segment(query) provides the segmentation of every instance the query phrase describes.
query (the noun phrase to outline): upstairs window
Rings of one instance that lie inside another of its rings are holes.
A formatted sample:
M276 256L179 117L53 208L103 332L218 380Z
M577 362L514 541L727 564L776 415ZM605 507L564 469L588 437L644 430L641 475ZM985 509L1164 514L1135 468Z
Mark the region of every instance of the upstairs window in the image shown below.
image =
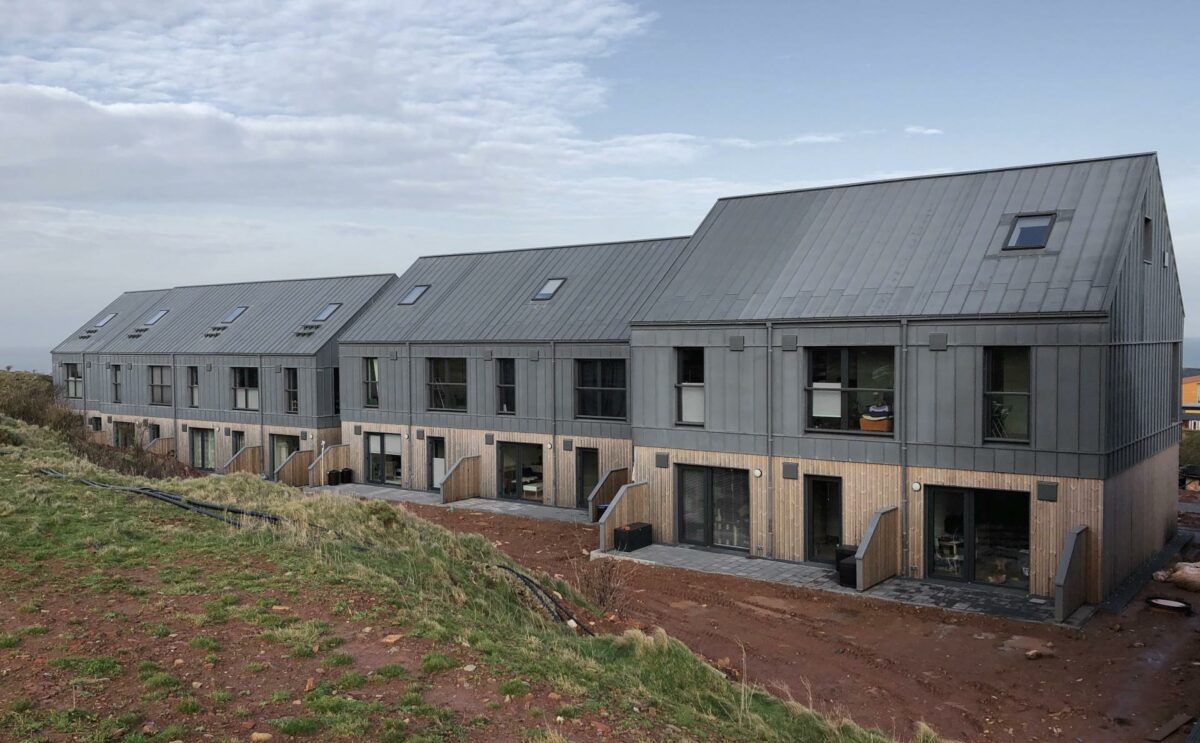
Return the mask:
M172 400L172 376L170 366L149 366L150 404L162 406L170 405Z
M314 322L322 322L327 320L342 306L341 303L328 303L313 319Z
M298 414L300 410L298 383L298 368L284 368L283 372L284 378L285 412L289 414Z
M894 369L894 350L890 347L866 347L862 348L814 348L809 351L809 383L807 387L808 411L808 426L809 430L855 433L889 434L893 431Z
M254 367L232 367L234 399L234 409L241 410L258 410L260 406L259 401L259 390L258 369Z
M467 368L465 358L429 358L428 363L428 410L460 412L466 412L468 407Z
M65 363L63 366L67 397L73 399L81 399L83 382L80 370L80 364L76 363Z
M1151 263L1153 259L1153 254L1154 250L1153 243L1153 223L1150 217L1144 215L1142 226L1142 258L1145 263Z
M509 358L500 358L495 360L497 405L497 414L504 415L516 415L516 382L515 359Z
M532 298L533 301L547 301L553 298L557 292L565 282L566 278L552 278L547 280L541 288Z
M398 304L402 306L412 305L416 303L425 292L430 288L429 285L415 285L402 297Z
M992 347L984 350L985 375L984 387L985 427L984 436L986 440L1029 442L1030 424L1030 350L1025 347Z
M576 417L613 420L625 420L627 416L626 395L626 363L624 359L577 359L576 364Z
M704 348L676 348L677 380L677 409L676 422L681 425L692 425L703 426L705 418Z
M93 327L99 328L103 327L109 323L113 319L117 316L117 313L108 313L96 322Z
M379 363L378 358L372 357L364 358L364 382L365 386L364 407L375 408L379 407L380 403L379 392Z
M222 318L221 322L224 324L230 324L237 320L248 308L248 306L237 306L230 311L227 315Z
M158 310L145 320L143 324L147 326L151 326L155 324L165 316L170 310L162 309L164 310Z
M122 393L121 366L114 363L111 367L111 379L112 403L122 403Z
M1005 245L1005 250L1030 249L1037 249L1046 247L1055 218L1055 214L1039 214L1035 215L1022 215L1016 217Z
M188 399L188 406L192 408L199 408L200 401L199 370L199 366L189 366L187 369L187 381L189 394Z

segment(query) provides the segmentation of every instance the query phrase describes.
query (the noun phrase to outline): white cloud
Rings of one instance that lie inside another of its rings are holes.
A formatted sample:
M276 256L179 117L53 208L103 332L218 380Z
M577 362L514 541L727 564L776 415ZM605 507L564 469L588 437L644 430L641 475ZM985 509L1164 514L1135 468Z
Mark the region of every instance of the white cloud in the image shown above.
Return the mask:
M945 132L941 129L915 125L910 125L904 128L904 132L908 134L919 135L940 135Z

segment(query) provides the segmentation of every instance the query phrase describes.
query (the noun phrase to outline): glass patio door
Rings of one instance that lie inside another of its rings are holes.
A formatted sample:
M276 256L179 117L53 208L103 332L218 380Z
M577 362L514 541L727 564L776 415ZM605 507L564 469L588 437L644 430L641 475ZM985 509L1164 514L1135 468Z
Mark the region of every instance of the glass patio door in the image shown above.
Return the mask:
M392 434L367 433L367 481L375 484L402 485L402 452L403 440L400 435Z
M190 428L189 433L189 439L191 466L197 469L208 470L215 470L215 433L213 429L204 429Z
M1024 492L930 487L926 502L928 543L927 547L928 565L927 574L932 577L1027 589L1029 584L1030 510L1030 494Z
M499 495L504 498L519 499L542 502L544 482L542 448L539 444L505 443L497 443L499 464Z
M678 465L677 470L678 504L678 539L683 543L743 550L749 550L749 474L744 470Z

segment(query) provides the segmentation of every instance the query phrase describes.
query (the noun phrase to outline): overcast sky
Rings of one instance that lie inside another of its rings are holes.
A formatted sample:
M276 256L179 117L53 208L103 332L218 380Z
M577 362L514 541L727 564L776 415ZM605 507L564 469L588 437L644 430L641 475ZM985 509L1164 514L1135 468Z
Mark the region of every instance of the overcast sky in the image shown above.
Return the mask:
M504 3L384 0L266 3L259 0L0 1L0 313L0 347L50 348L121 291L194 283L404 270L417 255L687 234L721 195L917 173L980 168L1152 150L1159 151L1176 251L1188 301L1190 335L1200 335L1200 304L1186 288L1200 280L1200 55L1194 42L1200 3L763 3L530 0Z

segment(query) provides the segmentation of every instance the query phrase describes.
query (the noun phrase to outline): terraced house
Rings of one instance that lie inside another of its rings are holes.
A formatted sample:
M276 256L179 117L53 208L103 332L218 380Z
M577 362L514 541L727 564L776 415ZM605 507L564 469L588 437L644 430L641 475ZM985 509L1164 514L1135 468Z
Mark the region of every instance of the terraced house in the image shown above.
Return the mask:
M395 276L379 275L336 278L194 286L124 293L52 351L55 382L68 405L81 413L98 439L119 446L139 444L204 470L253 472L299 485L308 483L308 467L323 446L340 443L336 339L345 327Z

